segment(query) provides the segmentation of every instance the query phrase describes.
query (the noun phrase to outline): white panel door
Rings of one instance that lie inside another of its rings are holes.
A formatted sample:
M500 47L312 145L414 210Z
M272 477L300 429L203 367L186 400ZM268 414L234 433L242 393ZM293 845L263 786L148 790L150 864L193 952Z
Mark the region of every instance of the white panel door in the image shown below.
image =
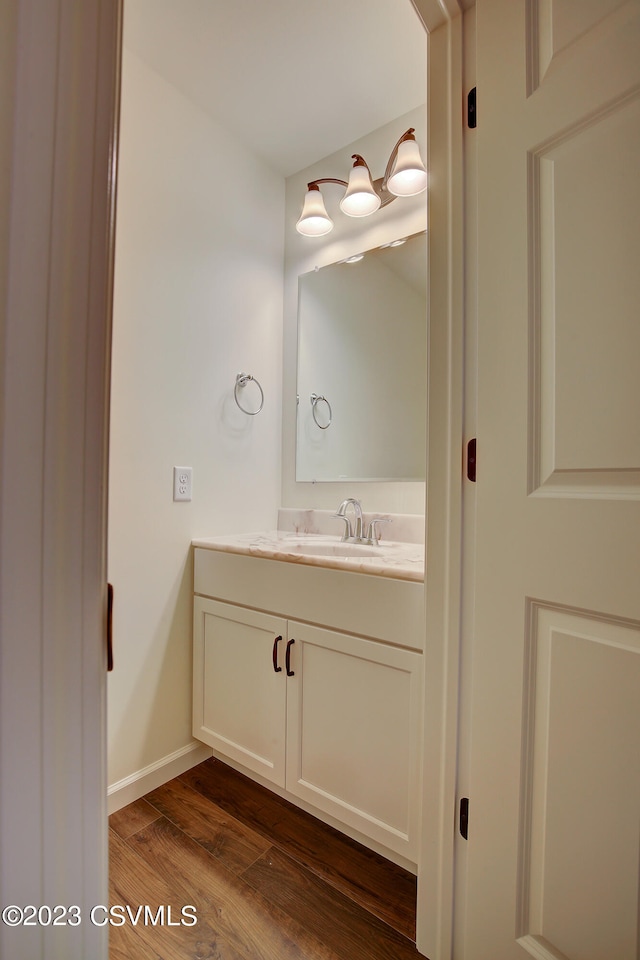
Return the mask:
M640 846L640 279L640 3L615 0L477 0L478 193L478 429L477 544L471 704L470 797L466 919L459 924L456 955L471 960L636 960L640 954L638 909Z

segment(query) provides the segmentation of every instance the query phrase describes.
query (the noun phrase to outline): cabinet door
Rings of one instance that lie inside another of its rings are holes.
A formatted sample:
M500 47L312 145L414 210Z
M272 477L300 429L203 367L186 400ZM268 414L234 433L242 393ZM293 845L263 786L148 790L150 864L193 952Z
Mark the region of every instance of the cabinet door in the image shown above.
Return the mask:
M291 667L295 675L287 679L287 790L366 835L415 862L417 858L416 838L419 790L419 737L421 710L421 654L411 651L290 621Z
M285 785L285 743L286 687L283 665L286 636L286 620L197 596L194 603L194 698L193 735L213 747L217 754L229 757L281 787ZM278 673L274 668L273 653L276 644Z

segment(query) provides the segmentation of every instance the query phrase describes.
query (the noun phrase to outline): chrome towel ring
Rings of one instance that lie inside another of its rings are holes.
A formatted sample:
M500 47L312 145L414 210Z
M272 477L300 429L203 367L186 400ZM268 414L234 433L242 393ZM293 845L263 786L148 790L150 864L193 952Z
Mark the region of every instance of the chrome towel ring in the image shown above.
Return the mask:
M258 414L263 409L264 399L264 393L259 381L250 374L240 372L237 374L234 388L234 398L237 405L241 411L248 415L253 416ZM238 389L245 386L250 381L255 383L260 393L260 403L258 409L254 410L249 410L241 405L238 395Z
M332 409L330 404L326 397L313 393L310 397L313 418L317 426L321 429L326 429L331 425L332 419ZM328 422L324 425L319 422L316 415L317 403L324 402L328 408L329 416Z

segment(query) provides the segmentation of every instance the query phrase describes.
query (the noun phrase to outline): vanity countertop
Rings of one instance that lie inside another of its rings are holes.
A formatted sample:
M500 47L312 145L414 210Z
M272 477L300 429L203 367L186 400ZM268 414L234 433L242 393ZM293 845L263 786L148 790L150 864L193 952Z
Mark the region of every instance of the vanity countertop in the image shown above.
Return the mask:
M366 546L342 544L339 537L334 535L293 532L289 530L274 531L193 539L192 543L194 547L341 570L410 581L424 581L424 545L420 543L403 542L384 540L377 546Z

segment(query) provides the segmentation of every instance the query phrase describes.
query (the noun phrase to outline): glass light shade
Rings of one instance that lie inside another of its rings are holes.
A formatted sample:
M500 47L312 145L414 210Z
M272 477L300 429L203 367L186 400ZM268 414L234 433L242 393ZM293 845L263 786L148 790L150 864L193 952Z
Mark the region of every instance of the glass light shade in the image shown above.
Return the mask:
M353 217L366 216L376 211L380 206L381 200L373 188L370 175L366 166L358 164L353 167L350 173L347 189L340 203L341 210L346 214Z
M305 198L301 215L296 225L297 231L304 236L311 237L316 237L325 235L333 229L333 223L326 210L322 195L318 188L308 190Z
M387 183L387 189L396 196L413 196L425 191L427 184L427 172L421 158L418 143L414 140L410 139L401 142L398 148L397 158L391 175Z

